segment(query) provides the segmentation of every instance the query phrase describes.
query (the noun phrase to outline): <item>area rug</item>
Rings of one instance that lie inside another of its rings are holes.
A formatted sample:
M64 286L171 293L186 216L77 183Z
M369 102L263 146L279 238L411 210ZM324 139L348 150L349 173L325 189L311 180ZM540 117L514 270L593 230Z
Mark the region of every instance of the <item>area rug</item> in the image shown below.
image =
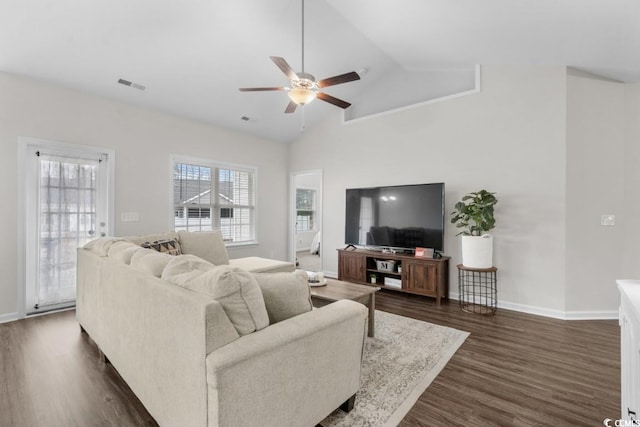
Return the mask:
M347 426L351 427L380 426L395 426L399 423L469 335L470 334L466 332L376 310L375 317L375 337L366 339L361 376L361 387L358 392L354 409L348 413L339 410L335 411L320 424L324 427Z

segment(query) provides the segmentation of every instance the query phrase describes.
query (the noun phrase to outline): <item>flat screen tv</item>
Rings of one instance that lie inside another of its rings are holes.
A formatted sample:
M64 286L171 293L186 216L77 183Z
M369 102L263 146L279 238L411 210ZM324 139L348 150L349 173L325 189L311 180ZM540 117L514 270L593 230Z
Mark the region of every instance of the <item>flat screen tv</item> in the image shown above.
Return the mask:
M345 243L373 249L393 249L411 252L417 247L431 248L442 253L444 249L444 183L346 189Z

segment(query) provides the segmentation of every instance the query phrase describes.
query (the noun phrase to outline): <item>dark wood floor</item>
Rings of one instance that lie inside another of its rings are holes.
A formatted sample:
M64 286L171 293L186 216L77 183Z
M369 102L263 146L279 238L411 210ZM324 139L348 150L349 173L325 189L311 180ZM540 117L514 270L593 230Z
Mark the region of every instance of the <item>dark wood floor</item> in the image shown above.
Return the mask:
M112 367L101 362L97 347L86 334L81 334L75 315L75 311L71 310L8 323L0 324L0 426L22 427L41 426L53 427L82 426L138 426L143 425L156 426L157 424Z
M620 332L617 320L597 321L564 321L499 309L495 316L484 316L465 313L458 308L456 300L438 307L432 300L420 297L385 293L377 298L377 308L398 314L470 332L469 337L407 415L399 426L600 426L605 418L616 419L620 417Z
M616 321L562 321L502 310L496 316L486 317L461 312L454 301L437 307L432 299L380 291L377 296L378 309L468 331L471 335L402 421L401 426L599 426L604 418L618 419L620 411L619 329ZM0 325L0 426L122 426L157 425L110 365L101 364L96 346L86 335L80 333L73 310Z

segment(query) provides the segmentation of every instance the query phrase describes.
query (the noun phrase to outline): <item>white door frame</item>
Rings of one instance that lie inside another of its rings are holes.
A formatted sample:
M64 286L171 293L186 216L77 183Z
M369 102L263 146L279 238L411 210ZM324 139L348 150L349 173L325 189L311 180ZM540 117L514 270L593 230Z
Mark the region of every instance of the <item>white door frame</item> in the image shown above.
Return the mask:
M322 245L324 241L323 235L324 231L323 222L324 218L323 205L323 169L316 169L314 170L308 170L292 172L290 175L290 182L289 187L290 191L289 210L289 260L295 264L296 260L296 181L296 177L304 175L310 175L312 174L320 176L318 192L318 209L321 213L321 220L319 226L321 246L320 247L320 267L319 271L323 271L323 263L324 249Z
M17 211L18 217L18 225L17 256L18 267L17 272L18 286L17 293L18 319L26 318L27 285L26 287L28 261L26 252L27 248L26 241L28 233L27 209L28 201L27 192L34 190L28 188L28 181L27 174L30 169L29 154L31 150L36 149L76 153L81 156L82 153L103 154L108 155L106 188L107 196L107 225L106 230L108 235L113 235L114 225L115 152L114 150L101 147L88 146L28 137L18 137L18 207Z

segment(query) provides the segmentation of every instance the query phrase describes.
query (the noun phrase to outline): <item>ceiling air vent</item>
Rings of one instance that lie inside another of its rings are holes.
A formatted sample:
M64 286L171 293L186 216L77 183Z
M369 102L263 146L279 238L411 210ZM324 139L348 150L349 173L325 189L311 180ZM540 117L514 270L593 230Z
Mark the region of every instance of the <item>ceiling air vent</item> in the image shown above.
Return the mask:
M146 89L146 87L142 85L120 78L118 81L118 83L123 85L131 87L142 91Z
M245 123L253 125L254 124L258 121L256 118L245 116L244 115L240 117L240 120L244 122Z

